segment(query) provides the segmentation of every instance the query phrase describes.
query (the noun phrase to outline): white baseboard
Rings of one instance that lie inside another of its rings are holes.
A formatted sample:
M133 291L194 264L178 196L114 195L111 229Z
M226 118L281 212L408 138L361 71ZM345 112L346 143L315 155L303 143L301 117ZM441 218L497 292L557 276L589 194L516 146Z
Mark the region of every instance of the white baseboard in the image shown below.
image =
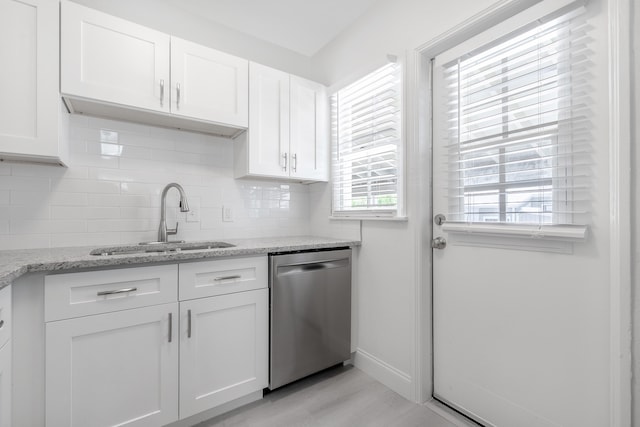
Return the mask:
M353 357L353 364L358 368L370 376L404 397L409 400L415 401L414 393L415 391L411 376L397 369L362 349L358 348Z

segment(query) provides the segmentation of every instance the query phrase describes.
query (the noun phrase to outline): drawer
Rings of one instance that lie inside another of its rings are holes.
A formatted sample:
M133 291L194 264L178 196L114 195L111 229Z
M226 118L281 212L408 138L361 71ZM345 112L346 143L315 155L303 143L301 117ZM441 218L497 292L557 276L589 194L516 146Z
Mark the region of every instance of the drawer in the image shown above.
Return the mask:
M177 289L178 269L177 264L169 265L129 268L51 275L45 277L45 321L51 321L109 312L177 301Z
M10 340L11 336L12 317L11 304L11 286L8 286L0 290L0 349Z
M179 296L180 300L185 300L204 297L213 296L266 288L268 284L267 256L257 256L259 257L229 258L203 262L185 263L179 264L179 279L180 283Z

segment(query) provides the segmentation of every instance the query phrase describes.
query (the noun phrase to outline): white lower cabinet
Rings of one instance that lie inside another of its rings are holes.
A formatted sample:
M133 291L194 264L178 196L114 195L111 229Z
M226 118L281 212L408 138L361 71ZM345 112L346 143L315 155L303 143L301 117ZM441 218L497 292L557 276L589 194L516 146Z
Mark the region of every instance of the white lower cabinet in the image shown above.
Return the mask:
M202 262L59 274L45 277L45 350L45 410L46 426L115 426L156 427L163 426L260 391L268 385L268 300L266 256ZM0 352L0 427L5 427L3 416L5 378L3 374L4 356ZM206 295L207 291L215 296L178 301L178 295ZM199 291L203 278L210 278L214 285Z
M0 427L12 427L12 357L11 340L12 328L11 285L0 290Z
M193 300L180 303L181 338L180 345L180 416L184 418L231 401L268 386L268 313L267 309L268 289L256 290Z
M11 395L11 342L9 342L0 348L0 427L11 427L12 423L11 416L11 406L12 402Z
M178 303L167 304L51 322L46 324L46 426L141 426L157 427L178 420L178 348L177 325Z

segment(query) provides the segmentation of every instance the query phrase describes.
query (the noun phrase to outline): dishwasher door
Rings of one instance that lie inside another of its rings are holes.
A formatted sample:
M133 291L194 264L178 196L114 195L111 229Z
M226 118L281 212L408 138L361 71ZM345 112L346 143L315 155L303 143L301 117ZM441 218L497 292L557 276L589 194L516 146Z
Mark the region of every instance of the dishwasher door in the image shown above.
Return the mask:
M270 389L276 388L344 361L350 359L351 319L351 249L309 252L270 256L270 291L271 305L270 328Z

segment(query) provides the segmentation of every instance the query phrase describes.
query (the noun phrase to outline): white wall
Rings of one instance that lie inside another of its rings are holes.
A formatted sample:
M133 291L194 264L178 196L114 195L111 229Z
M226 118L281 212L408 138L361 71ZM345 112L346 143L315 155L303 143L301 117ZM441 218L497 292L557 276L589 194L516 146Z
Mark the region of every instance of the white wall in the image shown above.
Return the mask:
M322 75L319 69L315 67L310 58L305 56L222 25L206 20L200 16L189 13L164 1L148 0L74 0L74 2L132 21L163 32L266 65L287 71L291 73L322 82Z
M172 228L176 220L180 222L178 235L169 238L196 240L309 234L309 191L306 185L268 181L238 180L233 179L233 141L201 134L81 116L71 116L69 169L55 166L0 162L0 249L119 244L156 240L160 214L160 195L166 183L177 182L184 186L191 209L199 213L199 222L186 222L186 214L178 212L178 198L176 189L170 190L168 201L168 226ZM222 222L222 205L233 207L234 222Z
M417 258L422 253L416 250L425 244L421 223L424 219L419 208L421 186L418 181L420 175L419 154L415 147L410 147L406 158L415 161L407 163L408 222L362 221L362 246L357 255L357 305L354 309L358 326L356 364L370 374L409 399L418 399L416 384L420 361L416 360L416 286L422 286L420 267L429 260ZM345 32L318 53L314 59L325 71L328 84L336 86L351 80L382 64L388 54L398 54L402 57L405 51L418 47L493 4L493 0L461 0L436 4L419 0L381 1ZM313 233L350 236L355 226L346 225L346 221L327 220L330 209L329 187L323 184L315 184L311 192L312 229Z
M633 191L632 196L632 204L633 208L631 217L632 223L632 284L633 312L632 316L633 328L632 340L633 344L632 352L633 370L633 384L632 391L633 397L632 412L633 426L640 425L640 217L640 174L637 170L637 166L640 165L640 125L640 5L636 2L631 2L633 11L631 28L633 32L632 45L632 109L631 113L632 135L632 174L631 178Z

